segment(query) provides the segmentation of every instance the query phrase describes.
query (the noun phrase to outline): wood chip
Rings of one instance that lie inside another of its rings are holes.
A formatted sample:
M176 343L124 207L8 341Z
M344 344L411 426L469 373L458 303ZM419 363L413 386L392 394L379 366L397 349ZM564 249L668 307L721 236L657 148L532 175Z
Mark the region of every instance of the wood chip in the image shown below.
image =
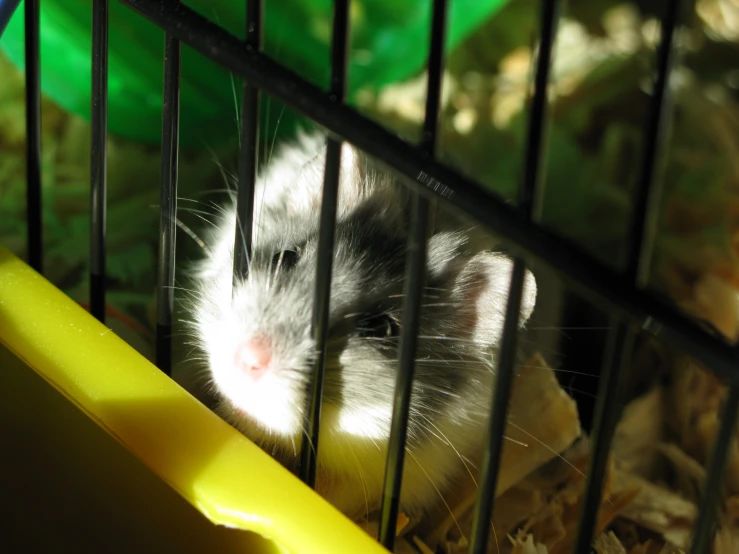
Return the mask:
M356 524L372 537L377 537L379 533L379 520L375 517L371 517L369 520L355 521ZM404 535L404 532L408 532L413 526L408 524L411 522L407 515L403 513L399 513L397 518L396 529L396 537L400 537Z
M619 488L638 487L639 491L635 498L621 511L620 516L630 520L647 529L659 534L668 542L680 548L687 549L690 543L691 529L697 514L697 508L695 504L684 499L666 488L659 486L632 474L617 470L614 474Z
M683 357L674 369L674 385L670 388L669 405L665 408L674 415L669 422L672 432L677 439L677 443L684 452L703 465L710 455L719 426L722 406L727 393L727 387L718 377L690 358ZM735 440L731 452L725 482L728 494L739 494L739 445Z
M402 536L403 532L408 526L410 520L406 514L400 513L397 518L396 536Z
M714 554L736 554L739 550L739 530L723 527L718 530L714 540Z
M417 548L421 551L422 554L435 554L433 550L426 545L419 537L414 535L412 539Z
M672 443L669 444L661 443L656 446L657 451L661 453L669 462L675 475L675 479L674 488L689 500L696 503L699 501L703 483L706 477L706 470L699 462L690 456L677 445Z
M735 495L726 500L725 506L725 525L729 526L735 529L739 529L739 495Z
M630 402L625 408L615 433L612 445L612 450L619 463L619 467L626 471L631 472L646 478L654 474L659 457L655 446L663 440L664 430L664 389L660 387L655 387L646 394Z
M605 530L618 515L622 514L633 501L639 493L639 487L630 486L608 495L608 489L601 504L595 528L596 536ZM580 511L579 497L577 502L568 507L563 517L565 534L564 538L550 548L550 554L568 554L574 550L574 544Z
M690 301L683 301L681 306L693 316L710 322L730 340L734 341L739 334L739 299L736 291L730 282L712 273L705 273L694 286L693 297Z
M402 539L395 542L394 554L418 554L418 550L406 539Z
M599 554L627 554L624 547L616 536L611 530L607 533L603 533L598 536L595 541L594 546L595 551Z
M720 525L718 530L714 539L714 554L726 554L739 552L739 496L735 495L727 499L724 505L724 509L720 516Z
M504 444L496 493L498 497L535 470L556 457L571 445L582 434L575 401L562 389L554 373L538 353L522 365L521 372L514 383L510 405L508 422L505 433L506 440ZM466 475L450 502L451 513L440 511L426 525L431 531L425 539L427 544L433 549L444 542L451 529L471 511L477 499L477 485Z
M680 367L670 385L655 387L628 405L617 428L595 529L595 549L598 554L683 554L689 547L701 484L705 478L705 457L718 424L718 416L725 389L715 377L693 362L686 363L684 358L673 356L670 361ZM590 441L582 435L574 402L559 386L553 371L537 356L527 362L514 387L504 447L488 554L568 554L573 548L580 512L584 479L591 446ZM449 506L452 515L443 512L416 526L399 519L398 529L413 538L398 541L396 552L410 553L409 547L423 554L465 554L477 489L471 480L462 483ZM739 498L738 494L729 498L720 514L719 531L714 540L714 554L739 552Z
M514 540L512 554L549 554L547 547L540 543L534 541L533 535L529 534L522 539L518 538Z
M665 544L667 545L662 545L652 540L645 541L647 542L636 545L630 550L628 554L686 554L683 550L678 548L673 545Z

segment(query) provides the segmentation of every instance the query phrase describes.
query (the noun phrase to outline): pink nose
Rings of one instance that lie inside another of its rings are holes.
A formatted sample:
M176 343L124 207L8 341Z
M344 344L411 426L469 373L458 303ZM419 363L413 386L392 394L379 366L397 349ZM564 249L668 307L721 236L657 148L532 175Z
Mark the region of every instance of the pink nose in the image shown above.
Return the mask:
M251 339L241 344L237 350L235 356L235 362L236 366L246 373L255 376L264 372L268 367L271 360L271 352L269 346L265 341Z

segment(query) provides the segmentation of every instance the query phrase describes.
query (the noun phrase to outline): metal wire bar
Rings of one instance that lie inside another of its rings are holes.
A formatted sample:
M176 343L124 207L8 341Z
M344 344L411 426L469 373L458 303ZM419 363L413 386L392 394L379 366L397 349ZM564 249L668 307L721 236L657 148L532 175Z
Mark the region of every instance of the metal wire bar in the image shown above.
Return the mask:
M661 38L657 58L657 69L644 132L645 142L643 150L640 172L628 237L628 257L626 275L638 288L646 285L656 230L656 211L661 193L661 180L657 175L660 149L664 141L670 112L669 91L669 79L676 56L676 49L674 43L675 32L683 4L682 0L675 0L666 3L666 13L661 22Z
M494 506L494 500L497 483L510 395L514 377L518 326L520 315L520 307L526 267L520 258L515 258L511 278L508 296L504 326L495 379L491 412L481 467L477 502L474 511L469 550L470 554L483 554L487 552L490 524Z
M446 42L448 11L448 0L434 0L432 11L431 30L429 48L427 87L426 93L425 112L420 145L421 149L431 156L435 154L437 145L438 131L442 93L444 64L444 47Z
M677 1L667 3L667 15L662 21L662 37L658 55L658 66L653 95L648 112L645 134L646 138L641 171L629 233L629 247L626 273L628 279L638 287L644 286L655 232L655 218L656 201L659 195L656 171L660 145L663 138L667 118L668 104L667 99L669 75L674 55L673 37L681 2ZM617 422L626 370L625 365L629 363L635 336L634 330L619 322L609 334L609 344L604 372L601 377L594 423L593 444L574 552L585 554L590 552L597 522L610 446Z
M29 265L39 272L43 273L43 235L41 165L41 116L40 93L40 48L39 25L39 0L25 0L24 10L25 48L25 84L26 120L27 222L27 253Z
M494 510L496 489L508 407L514 378L516 343L521 297L526 266L521 258L515 257L501 347L496 375L494 392L485 450L481 470L481 480L473 518L469 552L473 554L481 554L487 551L489 536L489 524ZM539 219L543 189L544 148L550 67L559 11L559 0L543 0L540 15L540 43L536 64L533 96L529 117L523 178L518 191L518 208L527 220Z
M109 4L108 0L94 0L92 16L93 21L92 34L92 79L91 136L91 222L90 257L90 313L104 324L105 318L106 235L107 171L107 107L108 85L108 14Z
M661 298L640 290L575 246L538 227L507 206L502 199L448 168L429 155L425 148L409 145L346 106L337 104L321 91L263 54L245 51L233 37L190 10L152 0L121 0L161 26L169 29L179 38L197 50L303 113L307 113L318 123L404 174L412 186L426 196L442 196L458 209L480 220L494 231L506 237L515 253L536 258L565 271L577 286L591 298L605 299L617 315L627 315L643 323L649 323L653 332L680 343L686 352L700 359L733 384L739 383L739 376L734 369L739 358L737 349L688 319ZM631 331L625 324L611 339L611 345L625 344L630 353ZM633 244L637 244L643 256L647 252L649 229L632 232ZM591 460L588 494L597 498L601 495L594 487L598 462ZM738 402L736 385L731 391L726 410L735 416ZM599 409L600 426L607 427L609 408L601 405ZM637 212L650 210L640 206L651 201L637 199ZM654 163L655 156L647 154L644 163ZM723 456L716 454L713 463L719 464ZM619 371L613 371L616 382L622 377ZM641 186L642 195L649 196L648 188ZM720 433L732 434L724 428L730 424L725 422ZM646 168L641 175L655 172L653 168ZM536 214L536 197L530 201ZM646 236L646 241L633 239L638 235ZM589 545L581 536L578 543ZM712 500L708 492L703 502ZM722 448L717 440L716 453ZM661 134L658 128L653 136Z
M413 197L406 263L402 324L399 346L399 356L394 395L393 407L381 506L378 539L391 552L394 548L404 466L411 395L426 273L427 245L430 221L430 205L428 199L416 192ZM441 101L448 0L434 0L431 19L425 113L420 146L431 158L436 150Z
M683 350L711 367L720 377L733 384L739 383L739 350L725 341L718 333L711 333L676 309L669 300L637 288L578 246L527 220L501 197L428 155L426 151L405 141L347 106L331 102L324 91L308 82L262 53L248 52L241 41L194 11L179 4L162 3L156 0L119 0L201 53L303 114L308 114L316 122L385 164L406 178L407 183L428 196L441 197L457 210L478 220L494 233L501 236L515 255L537 260L562 271L574 289L591 301L605 303L614 314L632 317L642 324L649 323L650 332L680 345Z
M541 215L543 192L544 145L546 136L546 116L548 101L548 90L549 78L552 60L552 54L561 2L560 0L542 0L542 8L540 14L540 39L536 61L534 85L534 90L528 122L527 144L525 149L523 182L519 195L519 208L533 220L538 221Z
M337 205L339 190L342 142L334 137L328 139L320 220L316 275L316 284L313 308L312 327L317 353L308 389L309 397L305 412L304 423L305 434L302 443L299 476L308 486L315 487L322 398L329 324L329 307L334 249ZM333 35L331 57L331 79L329 89L329 101L336 104L343 103L346 90L346 79L349 38L349 0L334 0ZM311 439L306 442L305 435Z
M238 176L237 219L234 249L234 283L246 276L252 255L252 234L254 198L257 174L257 158L259 138L258 120L259 114L260 91L247 80L243 85L240 150ZM262 47L262 32L263 0L246 0L246 49L260 51Z
M647 118L642 166L629 235L629 256L627 264L627 277L638 287L644 286L652 244L656 230L654 225L658 183L655 177L660 144L663 137L668 107L667 98L669 76L674 49L673 40L680 4L676 1L668 3L666 16L662 21L662 38L658 55L658 68L653 96ZM634 331L620 322L610 334L609 355L612 359L606 361L606 372L602 375L594 423L593 446L575 546L577 553L590 553L600 506L603 484L611 442L617 421L623 382L625 378L625 365L629 362L634 340ZM621 361L618 368L614 362L617 358Z
M156 365L167 375L171 374L172 358L172 327L174 303L175 256L178 168L179 122L181 49L180 41L168 31L165 38L163 112L161 170L160 218L159 237L157 302L156 351Z
M305 412L303 425L306 432L303 437L299 471L299 477L310 487L315 487L320 420L328 333L330 292L335 236L335 221L337 208L341 155L341 143L329 139L326 151L326 163L320 220L319 241L319 249L317 255L317 269L312 322L312 330L316 346L317 354L308 388L309 397Z
M695 525L690 554L702 554L710 551L709 545L714 533L714 525L717 509L722 495L721 488L724 481L727 467L733 444L736 439L737 420L739 416L739 386L732 386L728 392L721 417L719 430L714 440L713 450L706 470L707 475Z
M632 325L613 319L603 363L605 367L601 373L593 423L592 440L593 446L588 463L587 476L575 542L575 554L589 554L592 549L592 542L599 511L606 468L610 452L610 445L618 420L625 378L627 374L627 368L631 361L636 334Z
M401 329L399 366L396 379L390 437L389 437L380 516L378 539L391 552L394 548L404 463L414 364L421 310L421 294L424 288L427 253L427 241L429 222L429 204L427 199L417 195L413 199L411 219L411 233L408 244L407 267L404 289L403 324Z

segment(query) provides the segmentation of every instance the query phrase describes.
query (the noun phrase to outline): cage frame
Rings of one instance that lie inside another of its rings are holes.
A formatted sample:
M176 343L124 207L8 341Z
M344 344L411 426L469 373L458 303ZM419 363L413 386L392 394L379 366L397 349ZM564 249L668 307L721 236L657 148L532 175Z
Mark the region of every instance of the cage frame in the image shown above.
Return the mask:
M434 0L430 33L426 112L420 144L410 144L345 104L349 25L348 0L335 0L330 87L325 91L295 74L261 51L263 0L247 0L246 37L243 41L176 0L116 0L165 30L160 216L157 297L157 367L170 374L174 283L178 151L180 50L184 43L243 79L242 126L234 280L245 274L251 252L251 229L258 135L259 94L268 93L330 131L324 186L329 193L322 206L317 270L326 283L315 290L313 327L319 344L325 343L328 304L333 243L341 143L348 142L390 167L414 193L403 317L408 319L403 331L378 540L391 551L394 543L413 362L421 298L429 204L438 201L475 219L500 236L515 255L481 482L469 553L485 553L488 536L486 521L492 513L507 405L513 378L513 356L524 269L533 261L558 269L578 291L611 310L613 323L604 359L594 424L594 437L575 550L579 554L590 551L611 439L614 432L626 365L637 331L644 330L678 344L730 384L693 532L691 554L705 553L711 540L721 488L739 415L739 350L711 328L694 322L664 297L646 289L645 276L654 239L659 183L657 170L670 118L669 75L678 54L674 36L692 2L675 0L666 3L652 92L645 125L645 144L629 235L628 263L620 274L540 224L540 200L543 192L542 161L545 148L547 89L561 0L541 0L540 31L526 141L524 174L515 207L435 158L444 52L442 48L449 0ZM108 0L93 0L91 208L91 312L104 323L105 280ZM39 25L39 0L25 0L28 261L39 273L43 272L42 256ZM308 485L314 485L317 445L323 363L320 359L314 369L306 427L313 443L302 447L300 476Z

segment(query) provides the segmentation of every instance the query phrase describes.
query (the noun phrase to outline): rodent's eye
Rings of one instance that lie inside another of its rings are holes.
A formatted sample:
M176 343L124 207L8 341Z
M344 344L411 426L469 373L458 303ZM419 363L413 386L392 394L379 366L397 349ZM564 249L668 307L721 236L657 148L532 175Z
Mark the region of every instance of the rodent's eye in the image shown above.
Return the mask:
M363 318L360 320L358 328L360 336L387 339L397 338L400 330L397 321L391 315L384 314L373 314Z
M295 266L298 260L299 255L297 251L287 249L275 254L272 259L272 266L273 270L288 270Z

